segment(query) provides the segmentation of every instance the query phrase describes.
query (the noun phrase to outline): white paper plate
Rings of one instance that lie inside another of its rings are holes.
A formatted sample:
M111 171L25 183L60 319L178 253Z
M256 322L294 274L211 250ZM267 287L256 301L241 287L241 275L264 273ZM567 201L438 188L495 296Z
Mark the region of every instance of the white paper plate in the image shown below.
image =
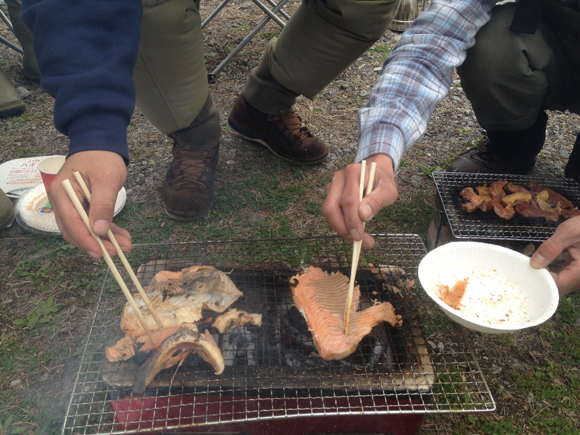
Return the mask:
M38 156L34 157L16 159L5 162L0 165L0 187L9 197L16 198L20 197L22 193L42 182L42 178L38 169L38 164L43 160L52 156Z
M16 219L19 224L28 231L57 236L61 234L56 222L54 212L48 200L48 196L42 182L25 191L21 196L15 205L16 211ZM115 206L115 216L123 209L127 199L127 194L124 186L119 192Z
M495 245L476 242L453 242L434 249L425 256L419 265L418 276L424 290L451 319L473 330L491 333L506 333L538 325L546 321L554 314L559 302L559 294L555 281L546 269L535 269L531 267L529 257L510 249ZM456 282L470 277L459 309L454 309L441 300L439 285L446 285L452 288Z

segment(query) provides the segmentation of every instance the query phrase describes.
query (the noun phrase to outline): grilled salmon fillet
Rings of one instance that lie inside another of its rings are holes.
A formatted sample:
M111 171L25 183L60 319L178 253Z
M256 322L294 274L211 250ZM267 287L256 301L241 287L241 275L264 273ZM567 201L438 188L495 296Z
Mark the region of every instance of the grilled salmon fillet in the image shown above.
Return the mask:
M291 279L293 299L297 308L305 318L320 356L326 360L336 360L344 358L354 352L362 338L370 333L371 329L378 324L385 321L394 326L399 326L403 323L401 316L395 314L393 306L387 302L379 303L362 311L357 311L360 295L359 285L354 287L349 334L345 335L345 329L344 316L349 284L349 279L340 272L329 274L317 267L310 267L305 273L296 275Z

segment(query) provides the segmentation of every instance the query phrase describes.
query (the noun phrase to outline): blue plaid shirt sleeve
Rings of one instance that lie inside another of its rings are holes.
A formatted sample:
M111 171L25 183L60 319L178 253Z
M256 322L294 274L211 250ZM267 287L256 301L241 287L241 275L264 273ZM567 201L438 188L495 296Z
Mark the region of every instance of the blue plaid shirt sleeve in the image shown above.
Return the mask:
M475 42L475 34L491 18L491 12L496 0L432 0L428 9L419 16L403 34L400 40L387 60L377 81L372 90L368 104L359 111L359 145L356 160L358 162L378 153L388 154L393 160L396 171L404 154L425 131L429 120L437 103L445 97L451 84L454 69L464 61L466 52Z

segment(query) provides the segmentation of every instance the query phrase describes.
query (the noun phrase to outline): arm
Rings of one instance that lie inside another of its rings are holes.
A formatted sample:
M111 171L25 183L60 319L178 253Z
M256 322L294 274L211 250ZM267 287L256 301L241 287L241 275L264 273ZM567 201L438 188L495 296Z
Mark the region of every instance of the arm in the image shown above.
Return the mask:
M430 6L406 31L388 59L372 91L368 104L359 111L359 145L356 161L367 160L377 160L377 169L382 174L374 181L378 188L380 182L388 184L376 189L359 204L352 200L352 192L358 191L360 167L357 163L337 173L327 188L328 195L322 210L333 229L348 240L363 240L363 247L370 248L375 244L369 234L364 235L362 222L366 222L378 213L380 209L393 203L398 195L394 176L403 155L424 132L435 107L446 95L452 80L454 68L464 62L466 50L474 45L476 32L489 20L494 0L433 0Z
M77 192L81 192L71 174L76 170L80 171L92 192L93 199L89 214L92 227L97 234L106 235L109 227L120 236L119 242L125 250L131 247L129 234L111 224L116 197L126 178L126 165L129 159L126 130L135 107L135 93L132 78L140 38L141 0L23 0L22 18L34 34L35 50L42 75L42 87L55 98L54 119L56 128L70 139L68 158L51 187L51 201L56 211L57 223L67 241L96 256L100 256L100 247L82 223L61 184L64 178L70 179ZM108 252L115 253L111 243L105 243Z
M541 244L531 258L531 266L537 269L547 267L563 252L567 251L566 266L558 273L550 272L554 278L558 287L560 295L563 296L571 292L580 288L580 217L574 217L564 222L558 226L555 232L551 237Z

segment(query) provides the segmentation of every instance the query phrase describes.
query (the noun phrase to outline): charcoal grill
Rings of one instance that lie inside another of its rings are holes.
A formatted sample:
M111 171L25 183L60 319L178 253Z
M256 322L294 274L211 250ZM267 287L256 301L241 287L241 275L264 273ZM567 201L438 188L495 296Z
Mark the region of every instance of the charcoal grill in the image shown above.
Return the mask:
M463 201L458 194L466 187L489 186L494 182L501 180L505 180L525 187L530 181L534 181L561 194L570 200L576 207L580 206L580 186L575 180L558 177L528 176L516 175L442 172L434 172L433 176L442 205L448 220L449 226L454 237L458 239L464 239L507 240L529 242L542 242L554 234L557 224L541 218L534 219L523 217L517 214L509 222L501 218L492 211L486 212L478 210L470 214L462 209Z
M156 433L186 429L190 432L235 431L276 434L363 432L418 433L424 413L494 411L495 404L483 375L468 344L447 345L444 350L434 349L425 341L415 300L417 266L426 251L421 238L415 235L375 235L376 248L362 253L357 278L361 293L359 310L378 302L389 301L403 318L403 328L397 329L387 324L378 325L360 344L354 354L341 361L324 361L317 355L305 322L292 305L290 278L312 265L349 275L353 246L336 237L136 245L130 256L140 282L145 286L159 270L176 270L195 264L213 265L227 273L244 295L232 307L263 314L263 326L241 326L223 335L215 334L226 364L225 373L216 377L210 365L192 354L181 367L161 371L142 395L133 394L132 388L135 372L144 360L138 357L123 363L109 363L103 352L120 337L119 320L124 301L113 278L107 273L103 282L94 318L81 358L61 434L105 434Z

